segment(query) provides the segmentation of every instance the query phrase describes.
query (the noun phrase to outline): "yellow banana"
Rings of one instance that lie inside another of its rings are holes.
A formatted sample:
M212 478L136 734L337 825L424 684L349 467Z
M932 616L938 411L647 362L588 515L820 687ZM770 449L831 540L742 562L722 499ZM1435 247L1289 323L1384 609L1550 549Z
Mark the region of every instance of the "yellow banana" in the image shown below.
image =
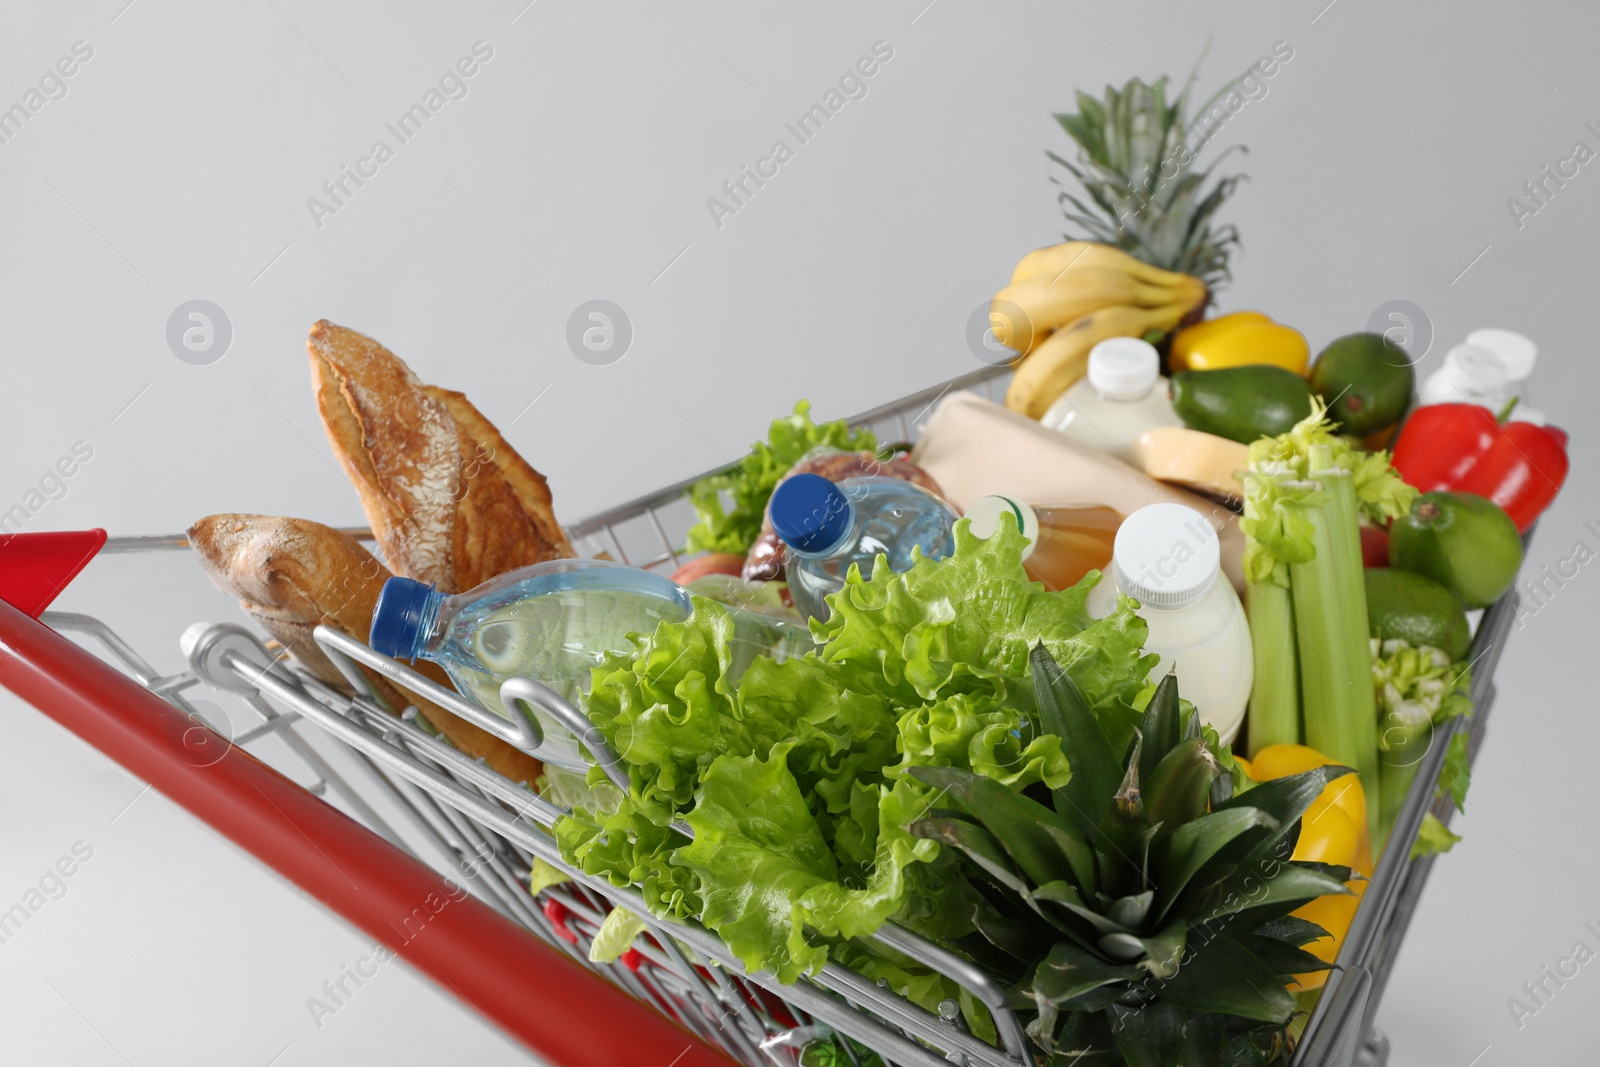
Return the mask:
M1071 270L1055 281L1043 276L1001 289L994 297L990 313L991 329L998 340L1020 351L1037 342L1046 333L1100 308L1118 305L1158 307L1178 302L1183 295L1172 289L1148 284L1125 272L1101 269Z
M1036 419L1042 417L1055 400L1086 374L1089 351L1102 340L1122 336L1140 337L1152 330L1171 330L1188 312L1192 305L1176 303L1152 309L1124 306L1102 308L1081 317L1051 334L1035 347L1017 366L1006 396L1006 407Z
M1012 274L1011 284L1042 276L1054 279L1064 272L1085 269L1121 270L1148 284L1185 289L1204 285L1191 276L1154 267L1113 246L1094 242L1071 241L1029 252L1019 261Z

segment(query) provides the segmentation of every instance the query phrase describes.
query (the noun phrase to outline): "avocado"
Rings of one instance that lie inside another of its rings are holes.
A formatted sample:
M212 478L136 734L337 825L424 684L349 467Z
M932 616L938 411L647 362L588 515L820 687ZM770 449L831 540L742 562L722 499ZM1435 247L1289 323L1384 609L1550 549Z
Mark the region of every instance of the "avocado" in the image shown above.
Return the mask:
M1436 492L1419 495L1409 514L1394 521L1390 530L1390 566L1424 575L1449 588L1468 609L1489 606L1512 586L1522 563L1523 545L1515 525L1503 509L1486 498L1469 493Z
M1419 574L1391 568L1369 568L1364 571L1370 636L1381 639L1402 639L1414 646L1427 645L1442 650L1453 662L1464 658L1470 646L1471 635L1465 613L1457 597L1440 583Z
M1365 436L1395 424L1404 413L1413 393L1415 377L1412 363L1406 351L1383 335L1371 332L1352 334L1335 340L1322 350L1310 371L1310 385L1328 404L1330 415L1348 435Z
M1269 365L1247 365L1231 368L1179 372L1170 378L1174 411L1189 428L1248 444L1263 436L1282 435L1311 412L1311 388L1305 380L1287 369Z

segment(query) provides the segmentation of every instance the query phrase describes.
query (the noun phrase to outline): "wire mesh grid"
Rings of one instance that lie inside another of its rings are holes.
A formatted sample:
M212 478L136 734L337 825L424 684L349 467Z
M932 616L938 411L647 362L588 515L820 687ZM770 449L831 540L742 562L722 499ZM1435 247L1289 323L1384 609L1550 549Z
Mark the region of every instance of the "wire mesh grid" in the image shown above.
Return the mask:
M565 865L549 832L561 809L457 750L427 725L414 708L389 709L348 656L382 658L357 642L324 647L356 689L352 696L312 678L242 627L222 623L185 636L186 645L224 643L233 650L210 660L190 652L190 670L163 677L108 627L87 616L49 611L42 620L58 631L77 633L139 681L204 726L212 726L185 692L204 683L238 698L255 723L232 738L240 746L275 736L312 777L306 788L337 801L373 831L433 865L472 894L560 951L751 1067L795 1064L809 1041L832 1039L839 1063L934 1066L950 1062L1013 1067L1027 1059L1021 1026L975 969L906 931L890 927L877 939L930 964L992 1006L1004 1048L989 1044L968 1033L952 1001L934 1014L835 962L790 986L746 972L716 936L696 925L656 919L632 887L615 887ZM1292 1063L1382 1067L1388 1043L1371 1032L1372 1016L1432 863L1387 856L1370 884L1327 990L1318 1003ZM675 569L694 513L685 496L690 479L568 527L575 549L658 571ZM869 427L885 442L911 441L939 399L958 389L999 401L1008 376L1004 368L987 368L861 415L851 425ZM1478 629L1471 748L1476 753L1493 694L1492 673L1516 606L1514 594L1491 608ZM615 963L594 962L589 953L607 914L624 907L647 923L646 930ZM1409 840L1426 809L1448 819L1449 811L1432 797L1444 746L1422 768L1397 826L1396 840ZM530 879L541 862L566 878L531 894ZM171 538L143 538L121 550L177 547Z

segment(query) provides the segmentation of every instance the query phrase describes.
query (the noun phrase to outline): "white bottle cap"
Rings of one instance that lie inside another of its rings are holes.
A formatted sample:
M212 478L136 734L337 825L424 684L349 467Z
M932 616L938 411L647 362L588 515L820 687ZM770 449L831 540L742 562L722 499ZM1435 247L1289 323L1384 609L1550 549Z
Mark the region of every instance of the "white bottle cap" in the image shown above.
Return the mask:
M1089 352L1087 376L1090 385L1097 393L1111 400L1130 401L1141 399L1153 389L1159 378L1159 356L1154 346L1139 338L1115 337L1100 341Z
M1170 610L1189 606L1199 601L1214 585L1220 572L1220 543L1215 529L1198 511L1180 504L1159 502L1137 510L1122 523L1115 537L1112 569L1121 592L1139 601L1142 607Z
M1532 375L1539 350L1534 341L1524 335L1510 330L1498 328L1480 328L1467 334L1466 345L1489 350L1500 358L1508 380L1513 383L1524 381Z
M1501 389L1510 381L1505 363L1495 350L1468 343L1455 346L1447 353L1445 367L1450 373L1450 378L1465 389Z
M1011 497L992 495L979 498L963 512L964 517L969 520L971 533L980 538L987 539L995 533L1003 516L1011 515L1028 543L1023 552L1024 560L1031 556L1038 540L1039 527L1037 513L1028 505Z

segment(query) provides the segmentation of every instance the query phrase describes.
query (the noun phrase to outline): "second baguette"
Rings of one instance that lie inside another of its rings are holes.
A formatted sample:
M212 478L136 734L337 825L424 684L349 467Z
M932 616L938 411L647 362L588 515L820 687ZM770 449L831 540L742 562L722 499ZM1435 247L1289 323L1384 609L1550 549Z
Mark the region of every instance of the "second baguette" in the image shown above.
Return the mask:
M308 520L245 514L219 514L199 519L187 533L203 569L218 589L238 600L241 608L283 646L311 676L349 694L350 685L313 639L315 627L325 624L366 642L374 606L389 572L354 539L341 532ZM423 717L457 749L474 758L484 757L491 768L513 781L536 782L543 766L538 760L455 715L362 668L375 690L395 709L415 703ZM412 669L448 688L452 685L441 667L419 660Z

